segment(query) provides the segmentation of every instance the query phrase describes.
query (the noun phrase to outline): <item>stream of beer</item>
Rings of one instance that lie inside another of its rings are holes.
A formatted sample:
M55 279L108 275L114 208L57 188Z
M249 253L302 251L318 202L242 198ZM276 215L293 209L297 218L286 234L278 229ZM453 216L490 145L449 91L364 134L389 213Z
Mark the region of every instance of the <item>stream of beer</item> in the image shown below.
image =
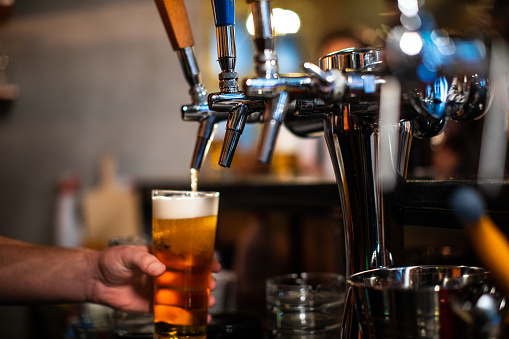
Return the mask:
M198 173L199 171L197 169L191 168L190 172L191 186L191 191L193 192L197 192L198 190Z

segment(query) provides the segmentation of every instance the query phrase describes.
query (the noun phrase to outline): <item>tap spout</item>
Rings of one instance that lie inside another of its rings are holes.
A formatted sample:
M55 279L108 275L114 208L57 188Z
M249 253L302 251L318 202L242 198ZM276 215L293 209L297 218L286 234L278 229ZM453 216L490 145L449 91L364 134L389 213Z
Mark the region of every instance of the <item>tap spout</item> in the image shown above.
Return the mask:
M257 154L258 154L258 160L262 163L267 164L271 162L280 128L285 118L289 102L290 101L288 92L280 91L276 97L268 102L266 113L268 120L264 122L261 136L259 142Z
M230 167L238 142L247 122L258 122L261 118L261 113L265 107L265 101L258 99L252 99L246 98L245 94L241 92L235 93L213 93L209 95L208 100L209 109L227 116L227 120L225 136L223 141L223 145L219 161L219 165L223 167Z
M229 114L226 129L221 155L219 161L219 165L223 167L230 167L237 146L241 135L244 129L247 119L249 113L247 105L243 104L239 104L233 108Z
M191 168L200 170L214 136L215 130L219 122L227 119L227 113L219 111L210 111L207 104L201 104L199 105L184 105L181 110L182 112L182 120L187 121L195 121L199 122L199 126L191 162Z

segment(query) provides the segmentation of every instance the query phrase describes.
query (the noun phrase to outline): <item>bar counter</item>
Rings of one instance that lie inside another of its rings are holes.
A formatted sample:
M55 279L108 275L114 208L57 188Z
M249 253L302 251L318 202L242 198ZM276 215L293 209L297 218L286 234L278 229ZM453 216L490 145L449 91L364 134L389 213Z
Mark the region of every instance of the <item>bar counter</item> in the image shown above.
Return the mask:
M243 210L262 210L301 214L309 214L340 213L341 209L337 184L333 182L316 179L305 179L280 180L269 178L256 178L250 180L218 183L210 182L204 182L199 185L199 190L215 190L221 193L221 206ZM445 181L416 179L406 181L404 187L400 187L396 195L397 205L403 210L404 225L457 229L461 227L454 217L449 206L449 198L454 191L463 186L477 186L473 180L451 180ZM509 226L505 229L504 225L509 225L509 182L505 180L495 197L486 196L488 212L504 231L509 232ZM188 190L190 184L181 182L143 182L140 187L143 196L144 210L150 212L150 190L154 188L166 188ZM494 186L495 182L488 185Z

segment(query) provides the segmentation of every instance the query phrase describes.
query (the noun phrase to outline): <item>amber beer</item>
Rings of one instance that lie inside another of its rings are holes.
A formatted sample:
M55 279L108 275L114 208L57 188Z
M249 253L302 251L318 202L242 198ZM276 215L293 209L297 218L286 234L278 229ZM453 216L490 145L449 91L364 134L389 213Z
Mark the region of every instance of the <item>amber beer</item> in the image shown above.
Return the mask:
M167 267L166 273L155 279L154 302L155 338L206 338L206 331L212 262L213 258L219 196L218 192L197 192L154 190L152 194L153 220L153 237L154 253Z

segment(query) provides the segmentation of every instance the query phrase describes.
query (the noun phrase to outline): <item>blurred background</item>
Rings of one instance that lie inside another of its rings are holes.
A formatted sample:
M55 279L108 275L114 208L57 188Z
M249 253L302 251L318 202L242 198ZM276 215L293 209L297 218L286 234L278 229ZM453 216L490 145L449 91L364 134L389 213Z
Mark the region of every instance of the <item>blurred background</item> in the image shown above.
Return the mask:
M20 0L16 3L0 2L4 19L0 26L0 55L4 55L0 70L0 85L9 89L0 111L0 234L31 242L52 245L102 247L95 241L124 233L141 232L150 227L144 207L145 191L157 184L189 187L189 167L198 124L181 122L180 106L191 102L177 57L169 43L154 2L146 0ZM340 48L379 44L388 25L394 18L391 1L379 0L346 1L340 0L276 0L271 6L293 11L300 17L300 27L296 33L279 36L276 43L281 72L297 72L303 60L318 63L319 57ZM334 256L335 237L341 236L336 188L322 139L300 139L285 133L278 142L274 167L270 170L245 161L255 146L257 126L248 126L231 169L219 169L211 159L200 174L205 183L223 183L267 176L283 180L317 179L333 197L332 207L319 222L313 218L309 221L315 229L304 230L300 237L309 239L306 253L323 252L318 260L311 255L301 256L309 262L308 269L341 270L337 263L325 260ZM283 225L307 221L299 216L297 222L285 213L265 214L255 213L249 218L233 209L223 217L218 234L218 243L228 257L235 248L250 248L243 242L253 239L287 242L285 232L268 235L259 227L265 223ZM204 83L210 93L218 90L215 30L209 1L187 0L186 5L192 22L196 54L199 61ZM252 62L253 48L245 23L249 14L249 6L237 0L237 70L242 78L253 74ZM25 307L0 307L0 325L3 338L29 338L33 312ZM102 198L112 186L124 220L110 223L106 230L97 214L100 209L112 209ZM450 164L440 173L421 166L431 164L429 140L415 152L418 159L414 173L429 177L450 177ZM328 46L332 36L350 38L346 45ZM211 153L212 159L221 140L223 127L219 125ZM274 255L262 246L255 249L259 253ZM286 252L281 268L291 260ZM97 234L87 233L86 227L99 230ZM239 229L244 220L247 231ZM284 246L277 245L278 251L286 251ZM127 214L125 206L135 211ZM239 268L252 263L241 262ZM234 268L233 258L228 267ZM278 154L292 156L278 158Z

